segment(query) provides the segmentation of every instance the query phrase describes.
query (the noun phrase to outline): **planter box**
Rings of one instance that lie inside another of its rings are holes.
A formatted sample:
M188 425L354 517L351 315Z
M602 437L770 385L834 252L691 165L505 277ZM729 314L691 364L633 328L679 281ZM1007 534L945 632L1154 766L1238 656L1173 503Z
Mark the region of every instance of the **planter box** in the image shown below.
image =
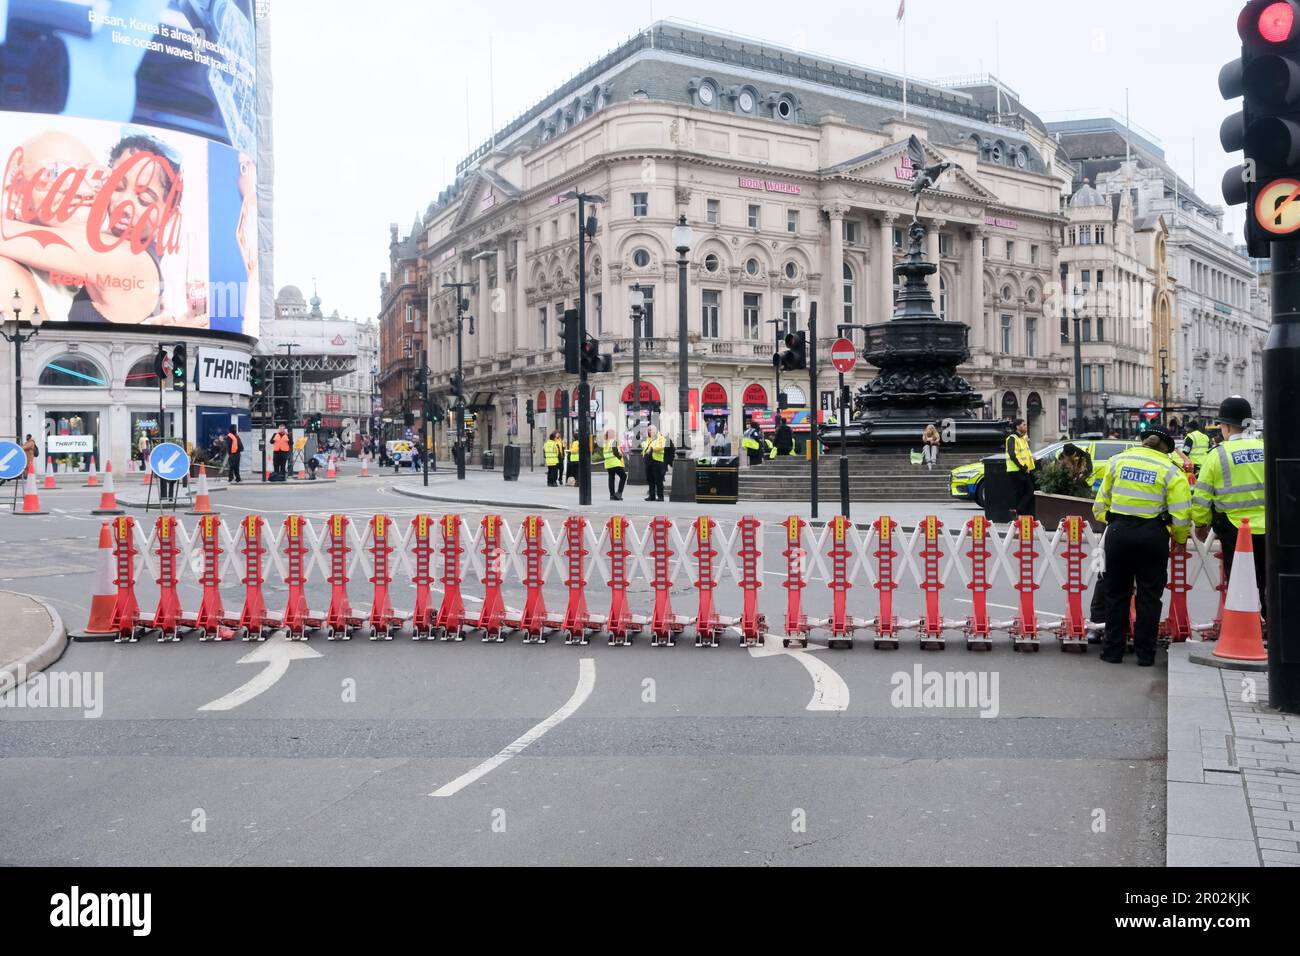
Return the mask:
M1096 532L1104 529L1104 524L1095 520L1092 512L1093 500L1088 498L1051 494L1035 491L1035 504L1036 516L1045 531L1054 532L1064 518L1074 515L1081 516Z

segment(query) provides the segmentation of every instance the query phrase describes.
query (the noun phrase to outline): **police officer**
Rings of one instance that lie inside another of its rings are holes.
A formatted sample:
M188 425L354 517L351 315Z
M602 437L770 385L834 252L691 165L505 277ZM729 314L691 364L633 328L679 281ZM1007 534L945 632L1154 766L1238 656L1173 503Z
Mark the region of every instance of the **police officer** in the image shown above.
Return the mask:
M574 437L569 445L568 452L568 460L567 479L569 484L577 486L578 482L578 475L580 464L580 446L578 438Z
M547 468L547 481L548 487L555 487L559 485L560 452L562 447L559 440L558 432L552 431L543 445L544 460Z
M622 501L623 491L627 480L627 476L622 449L617 435L611 428L605 431L603 447L603 453L604 465L607 473L610 501Z
M1146 431L1141 445L1112 458L1094 504L1094 516L1109 525L1105 539L1106 623L1101 659L1110 663L1122 663L1129 626L1130 605L1136 583L1136 622L1134 644L1139 666L1153 666L1156 654L1156 638L1164 590L1167 582L1170 540L1185 544L1191 527L1191 492L1184 471L1170 459L1176 441L1164 427L1152 426Z
M646 467L646 472L649 491L646 501L664 501L664 480L666 467L665 460L666 440L655 426L650 426L641 447L641 451Z
M1023 419L1017 419L1014 424L1015 432L1006 438L1005 449L1007 460L1006 469L1016 488L1017 514L1033 516L1035 512L1035 500L1034 495L1035 485L1033 475L1036 465L1027 437L1027 422Z
M1207 453L1198 476L1191 511L1193 521L1198 527L1198 537L1205 538L1205 527L1212 527L1221 544L1225 574L1230 574L1241 521L1248 519L1254 553L1255 573L1262 612L1264 607L1265 585L1265 460L1263 440L1246 434L1246 424L1253 414L1249 402L1240 396L1231 396L1221 403L1216 420L1223 436L1223 441Z
M1191 460L1196 471L1200 470L1210 449L1210 438L1203 429L1203 423L1198 421L1193 423L1182 444L1182 449Z

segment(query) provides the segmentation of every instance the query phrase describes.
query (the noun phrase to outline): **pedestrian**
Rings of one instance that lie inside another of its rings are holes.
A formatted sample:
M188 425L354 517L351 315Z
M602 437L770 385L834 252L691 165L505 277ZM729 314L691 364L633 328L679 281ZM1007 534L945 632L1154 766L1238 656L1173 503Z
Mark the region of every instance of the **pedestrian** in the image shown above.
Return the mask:
M1199 421L1194 421L1189 425L1189 430L1182 444L1182 450L1192 461L1195 471L1199 472L1210 450L1211 443L1210 437L1203 428L1203 423Z
M940 442L940 433L935 423L929 423L924 430L922 438L924 446L923 451L923 458L929 471L933 471L937 458Z
M751 419L749 428L745 430L742 440L742 447L746 454L748 465L752 466L761 464L762 458L762 433L756 419Z
M557 487L559 483L560 465L560 449L558 432L552 431L544 442L543 447L544 460L547 468L547 487Z
M1137 606L1133 639L1139 666L1154 666L1157 647L1156 640L1164 590L1167 582L1170 540L1185 544L1191 527L1191 494L1184 471L1169 458L1176 445L1174 437L1160 425L1148 428L1141 445L1112 458L1094 504L1094 516L1108 525L1104 548L1107 612L1101 659L1109 663L1122 663L1128 636L1131 605Z
M604 434L603 453L604 463L607 475L610 501L622 501L623 492L627 479L627 475L623 452L616 434L613 429L607 429Z
M281 423L272 437L274 480L281 481L287 480L287 469L291 450L290 437L287 432L285 424Z
M26 471L30 472L34 463L39 456L39 449L31 433L28 433L25 438L22 447L27 457L28 466Z
M580 456L580 446L578 438L574 437L570 443L568 450L568 462L567 483L572 486L577 486L579 482Z
M646 473L649 492L646 501L664 501L665 455L667 444L663 435L652 424L647 430L647 436L642 445L641 451L646 468Z
M1223 437L1222 442L1205 456L1196 484L1191 513L1199 538L1203 541L1212 527L1220 543L1225 577L1231 574L1239 530L1244 520L1248 520L1251 534L1256 583L1259 594L1261 616L1265 616L1266 573L1265 540L1265 453L1263 440L1246 434L1246 422L1253 416L1249 402L1240 396L1231 396L1221 403L1216 419Z
M138 454L142 470L146 465L148 458L150 442L148 434L142 430L137 443Z
M784 417L779 417L774 436L774 450L776 456L789 456L793 454L794 444L793 432L789 424Z
M1033 516L1035 512L1035 484L1033 475L1036 465L1027 437L1027 422L1023 419L1017 419L1014 424L1015 432L1006 438L1005 449L1007 460L1006 469L1014 484L1017 504L1015 509L1018 516Z
M242 483L240 472L240 463L242 448L236 425L232 423L229 427L226 437L229 480L234 483Z

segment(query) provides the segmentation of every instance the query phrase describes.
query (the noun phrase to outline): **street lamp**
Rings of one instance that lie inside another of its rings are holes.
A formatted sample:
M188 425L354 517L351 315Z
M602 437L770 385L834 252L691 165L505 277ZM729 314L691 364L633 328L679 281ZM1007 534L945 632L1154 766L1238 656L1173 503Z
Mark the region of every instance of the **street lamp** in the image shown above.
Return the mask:
M1086 316L1088 312L1088 305L1086 293L1081 293L1079 287L1075 286L1072 311L1074 328L1073 343L1074 373L1075 381L1075 399L1076 413L1074 421L1074 437L1077 437L1083 418L1082 389L1081 323L1081 313Z
M1110 428L1109 427L1109 409L1108 409L1110 397L1108 393L1104 392L1100 395L1103 407L1103 437L1109 437Z
M632 286L629 298L633 328L633 405L636 427L635 438L639 444L641 437L640 433L641 407L640 352L641 326L644 313L644 305L645 297L638 282Z
M576 199L578 203L579 234L578 238L579 252L578 338L580 356L585 354L587 341L586 302L586 245L596 232L597 224L594 214L588 220L585 205L605 202L602 196L571 190L562 194L562 198ZM591 470L591 432L590 393L586 363L580 360L579 368L578 409L579 473L578 478L579 506L588 506L592 504Z
M1168 355L1168 349L1162 347L1158 353L1161 365L1161 374L1160 378L1161 390L1161 406L1160 419L1162 426L1167 426L1167 406L1168 380L1166 363Z
M1202 412L1202 406L1204 395L1202 388L1198 387L1195 395L1197 406L1197 420L1199 425L1203 425Z
M678 268L679 306L678 327L679 335L679 399L680 443L678 447L678 459L686 459L688 451L686 444L688 405L688 344L687 257L693 237L691 228L687 223L686 217L683 213L672 230L672 241L678 255L677 264Z
M22 442L22 346L39 334L39 329L44 319L38 307L34 307L28 320L31 326L31 332L24 334L20 326L22 312L25 308L25 301L16 289L9 305L12 316L12 332L6 332L0 328L0 337L15 344L14 380L15 386L15 442ZM6 327L11 324L6 320Z
M469 302L461 297L461 290L474 286L469 281L442 284L443 289L453 289L456 297L457 347L457 367L454 391L457 422L457 450L456 458L457 480L466 480L466 455L464 429L465 419L463 364L463 330L466 320L470 324L469 334L474 335L473 317L467 314Z

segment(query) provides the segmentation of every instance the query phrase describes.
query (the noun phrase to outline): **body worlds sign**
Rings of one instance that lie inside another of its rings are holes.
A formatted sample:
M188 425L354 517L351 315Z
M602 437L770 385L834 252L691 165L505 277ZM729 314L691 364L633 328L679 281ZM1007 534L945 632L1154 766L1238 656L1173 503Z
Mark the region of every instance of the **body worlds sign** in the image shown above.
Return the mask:
M198 368L196 384L199 391L204 392L251 395L251 387L249 381L249 357L247 353L227 349L201 348L198 351Z

